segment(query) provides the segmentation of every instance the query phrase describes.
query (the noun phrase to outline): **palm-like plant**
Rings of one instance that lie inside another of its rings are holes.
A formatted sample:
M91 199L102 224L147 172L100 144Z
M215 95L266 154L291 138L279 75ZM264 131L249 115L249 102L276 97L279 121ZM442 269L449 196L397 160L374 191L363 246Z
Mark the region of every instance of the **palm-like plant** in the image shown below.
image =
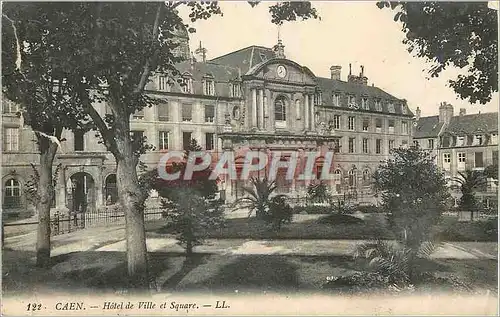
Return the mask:
M487 180L484 173L480 171L468 170L464 172L459 172L459 176L452 178L452 181L458 183L462 194L460 201L460 206L463 210L475 212L478 208L478 204L474 194L475 190L479 189L483 186L487 184Z
M362 258L368 260L368 267L377 273L388 279L389 282L398 286L408 286L411 281L415 278L414 270L416 258L428 258L436 249L438 245L428 241L422 243L418 249L412 249L398 243L381 240L373 242L360 244L356 246L353 255L355 259Z
M250 178L252 186L250 187L243 187L244 193L249 194L235 201L234 206L240 208L248 208L249 212L248 217L250 217L254 211L257 218L262 218L269 210L269 204L271 200L271 196L276 189L277 189L277 185L275 181L269 181L267 177L265 177L262 179L255 177Z

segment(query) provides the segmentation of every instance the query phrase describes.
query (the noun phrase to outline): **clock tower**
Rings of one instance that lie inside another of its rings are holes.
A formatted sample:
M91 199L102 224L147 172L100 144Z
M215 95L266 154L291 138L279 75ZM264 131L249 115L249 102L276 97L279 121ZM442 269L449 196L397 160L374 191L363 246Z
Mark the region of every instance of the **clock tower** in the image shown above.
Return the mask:
M273 47L274 55L275 53L275 58L280 58L285 59L284 46L281 39L279 39L277 44Z

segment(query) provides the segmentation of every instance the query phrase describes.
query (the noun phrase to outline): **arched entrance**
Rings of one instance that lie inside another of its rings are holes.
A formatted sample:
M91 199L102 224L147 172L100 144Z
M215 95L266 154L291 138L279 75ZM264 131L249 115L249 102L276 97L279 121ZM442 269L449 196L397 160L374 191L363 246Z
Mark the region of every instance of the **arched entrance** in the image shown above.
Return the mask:
M94 180L90 174L83 172L79 172L74 174L70 178L71 183L70 204L69 209L74 212L79 213L89 212L95 210L96 195L95 190L95 185Z
M111 174L106 177L105 184L105 199L106 205L110 205L116 203L118 199L117 182L116 178L116 174Z

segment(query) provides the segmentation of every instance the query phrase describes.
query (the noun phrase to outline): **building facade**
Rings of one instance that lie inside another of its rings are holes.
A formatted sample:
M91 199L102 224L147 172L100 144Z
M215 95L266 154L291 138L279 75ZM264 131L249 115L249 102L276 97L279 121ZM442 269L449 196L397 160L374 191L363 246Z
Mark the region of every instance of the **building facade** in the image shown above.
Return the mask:
M460 109L459 114L455 116L453 106L443 102L439 108L439 116L420 117L420 110L417 108L416 115L417 123L414 134L414 144L426 149L431 150L436 159L437 164L449 179L459 176L459 172L464 172L468 170L482 170L491 165L498 165L498 113L483 113L467 115L465 109ZM488 205L490 200L496 200L498 189L498 180L489 179L486 188L478 191L477 195ZM454 197L459 198L458 187L451 192ZM451 188L457 185L450 182Z
M179 79L165 74L154 74L147 88L148 93L162 100L158 105L135 113L131 118L132 134L146 136L149 143L157 148L142 156L140 160L153 169L167 150L185 150L191 139L197 140L200 145L216 157L223 151L235 151L238 165L246 150L281 151L285 162L295 151L303 162L304 151L315 151L319 153L315 166L316 172L322 168L325 151L334 151L334 161L330 169L334 177L330 184L334 195L353 194L357 197L371 199L370 177L381 161L388 158L390 148L411 145L414 118L406 102L368 83L362 67L359 75L353 75L350 68L347 80L342 80L341 66L331 66L329 78L318 77L308 68L286 58L281 41L272 48L252 46L209 60L204 59L206 51L200 47L198 54L178 64ZM116 179L114 158L99 141L94 132L85 133L64 131L62 146L56 157L55 167L60 165L54 208L76 208L83 204L91 210L116 201ZM29 164L38 162L36 137L29 127L24 126L15 105L3 101L3 152L2 161L3 205L6 212L32 210L24 192L33 170ZM308 184L285 180L282 174L277 180L281 192L296 195L303 193ZM220 185L229 201L241 195L244 182L223 179ZM94 105L102 116L109 112L109 108L104 103Z

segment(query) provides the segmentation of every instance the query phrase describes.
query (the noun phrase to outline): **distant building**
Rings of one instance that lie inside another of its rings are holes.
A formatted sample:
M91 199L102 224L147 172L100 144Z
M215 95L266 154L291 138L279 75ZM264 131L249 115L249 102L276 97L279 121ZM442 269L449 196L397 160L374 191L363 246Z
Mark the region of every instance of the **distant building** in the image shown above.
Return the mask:
M417 123L414 133L414 143L422 148L431 150L436 157L436 163L445 173L448 178L459 176L458 173L467 170L482 170L490 165L498 165L498 113L483 113L467 115L465 109L461 108L458 115L454 115L454 109L452 105L443 102L439 108L439 116L420 117L420 108L416 112ZM481 191L477 194L483 197L488 205L490 200L496 199L498 182L490 179L486 190Z
M308 68L286 58L281 40L273 48L250 46L207 61L206 52L201 46L196 50L197 56L190 56L186 43L187 32L181 30L177 54L187 59L177 65L180 74L180 82L167 74L154 74L147 88L149 94L165 99L159 105L139 111L131 117L132 134L146 136L149 143L157 148L140 159L152 168L156 167L162 154L169 150L183 150L193 137L204 149L214 152L215 156L223 150L233 150L238 153L246 149L283 151L289 153L317 150L323 153L328 150L335 151L334 165L331 169L334 178L331 184L333 193L338 195L351 194L358 198L372 199L371 176L381 161L388 158L390 148L412 144L413 115L404 99L399 99L379 88L370 85L362 67L359 75L353 75L350 68L347 80L342 80L341 66L332 66L330 78L318 77ZM64 131L63 151L57 153L55 165L61 164L54 206L60 208L80 206L84 200L88 211L117 200L115 162L113 157L97 139L94 132L83 133ZM3 109L3 140L2 173L4 210L13 212L30 208L23 192L32 171L30 163L38 163L38 152L33 132L27 127L23 127L14 105L5 101ZM278 179L279 191L291 195L304 193L306 184L284 180L282 173ZM231 200L242 195L243 181L223 181L220 185L227 199ZM102 115L110 112L109 108L103 103L95 106ZM316 161L315 171L320 170L323 163L321 157ZM71 203L69 197L79 197L79 202Z

